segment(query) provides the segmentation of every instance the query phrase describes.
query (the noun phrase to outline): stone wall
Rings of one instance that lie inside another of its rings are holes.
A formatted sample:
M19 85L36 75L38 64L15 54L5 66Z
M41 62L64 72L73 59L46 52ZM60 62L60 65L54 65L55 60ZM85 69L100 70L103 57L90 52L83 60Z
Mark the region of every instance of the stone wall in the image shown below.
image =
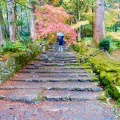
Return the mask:
M21 68L32 59L39 53L40 53L40 52L42 48L38 45L35 45L33 46L28 50L25 52L20 52L17 54L9 58L6 62L0 61L0 84L5 82L12 76Z

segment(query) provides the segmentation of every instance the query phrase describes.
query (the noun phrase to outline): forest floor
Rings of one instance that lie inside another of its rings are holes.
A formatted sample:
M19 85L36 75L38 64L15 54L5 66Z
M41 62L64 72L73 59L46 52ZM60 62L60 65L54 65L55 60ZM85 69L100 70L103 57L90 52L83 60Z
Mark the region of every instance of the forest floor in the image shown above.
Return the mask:
M34 60L29 63L22 69L5 83L0 86L0 120L118 120L117 115L120 111L115 109L111 105L106 103L107 102L102 101L104 97L105 93L102 87L98 85L98 82L92 81L91 75L81 66L80 66L75 54L68 48L64 48L64 52L58 52L58 45L52 45L47 52L37 56Z

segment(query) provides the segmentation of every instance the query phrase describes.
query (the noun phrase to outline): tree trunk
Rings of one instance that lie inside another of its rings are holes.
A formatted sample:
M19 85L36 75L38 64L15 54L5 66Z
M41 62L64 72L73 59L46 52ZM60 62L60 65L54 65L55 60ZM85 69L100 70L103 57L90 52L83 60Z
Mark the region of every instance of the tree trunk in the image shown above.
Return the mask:
M26 20L27 27L27 31L28 33L30 31L30 27L29 23L30 25L29 21L30 23L28 16L27 11L26 14L27 22Z
M101 40L105 38L105 31L104 16L104 0L96 0L96 8L95 12L94 27L94 34L93 38L95 45L99 45L98 44L100 41Z
M34 13L36 8L34 4L30 3L31 9L32 9L30 15L30 33L31 37L33 40L33 42L35 42L35 38L36 34L34 21L35 21ZM43 0L39 0L35 2L37 3L37 5L41 6L45 4L47 1ZM29 1L30 1L31 0L29 0Z
M9 34L9 24L7 22L6 27L7 33L6 34L6 38L8 38ZM7 17L7 21L10 21L8 19L8 15L7 4L6 6L6 11L7 15L6 13Z
M23 27L22 23L19 27L21 33L23 31ZM23 12L23 9L21 5L20 8L21 13ZM23 17L22 14L21 15L21 21Z
M81 39L81 30L79 26L78 31L78 41L82 40Z
M2 30L2 24L3 20L1 8L0 9L0 46L4 45L3 33Z
M9 26L10 40L12 43L15 41L16 36L15 31L16 31L15 28L15 22L14 9L13 4L14 0L8 1L10 0L5 1L7 2L8 16Z
M2 30L1 21L0 22L0 46L3 46L4 44L4 42Z
M15 31L16 39L19 40L20 40L20 36L17 23L17 7L15 3L14 6L14 19L15 27Z
M81 25L78 29L78 41L82 40L81 39ZM78 11L78 19L80 22L80 11Z
M92 16L92 37L94 37L94 16ZM92 13L94 13L93 0L92 2Z
M34 23L35 19L32 11L30 14L30 33L31 37L33 40L34 42L35 40L35 27Z
M33 13L34 15L35 10L35 6L31 4L32 12L31 10L30 17L30 33L31 37L33 40L34 43L35 41L35 34L36 36L35 28L35 24L34 23L35 19Z

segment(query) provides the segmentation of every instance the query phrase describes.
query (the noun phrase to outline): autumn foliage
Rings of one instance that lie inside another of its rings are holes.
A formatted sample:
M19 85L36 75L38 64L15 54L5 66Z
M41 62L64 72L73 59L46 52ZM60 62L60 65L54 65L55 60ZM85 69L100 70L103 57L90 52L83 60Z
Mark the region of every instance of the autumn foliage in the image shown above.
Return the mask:
M65 34L65 38L64 40L66 41L67 45L74 44L76 43L76 39L77 35L75 31L68 25L68 23L70 19L70 15L66 13L64 9L61 7L55 7L51 5L44 5L46 6L39 7L37 8L35 13L36 21L35 20L36 26L36 39L40 38L41 39L50 38L48 39L55 40L56 38L56 33L59 32L63 32Z

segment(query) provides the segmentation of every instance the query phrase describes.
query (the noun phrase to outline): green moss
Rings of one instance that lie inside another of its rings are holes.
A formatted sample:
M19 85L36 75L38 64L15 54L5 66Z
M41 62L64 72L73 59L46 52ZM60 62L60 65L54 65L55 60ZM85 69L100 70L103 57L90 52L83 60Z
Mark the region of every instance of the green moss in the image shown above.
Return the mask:
M120 86L114 86L113 89L112 95L113 95L115 99L119 99L120 97Z
M106 89L106 91L108 91L111 96L112 94L113 98L114 98L118 101L120 97L119 94L118 89L119 88L115 86L120 86L120 62L115 61L108 56L105 52L101 52L93 46L88 46L86 42L86 45L84 40L84 42L81 41L79 44L79 48L78 47L77 45L77 49L80 49L79 50L78 54L78 58L82 64L83 66L83 68L88 68L86 67L90 68L87 66L91 66L92 67L92 71L96 73L99 77L99 79L101 83ZM91 73L91 70L90 69L86 69L87 72ZM83 64L84 62L84 66Z
M94 81L98 81L100 79L96 77L93 77L92 80Z
M43 97L42 95L43 95L44 90L41 90L38 94L37 98L32 101L34 102L38 102L42 101Z
M91 74L92 73L92 69L86 69L87 72Z
M91 69L90 65L85 65L84 63L83 68L86 69Z
M69 82L73 82L73 80L71 79L69 79ZM66 82L66 81L65 80L65 82Z
M115 77L117 77L116 80L116 85L119 86L120 86L120 74L119 74Z
M114 76L111 72L107 72L109 73L106 73L105 79L107 80L110 85L111 83L114 84L116 83L116 79L115 74Z
M116 88L118 92L119 94L120 92L120 86L116 86Z
M120 97L117 101L117 102L120 108Z
M17 53L8 52L4 55L8 58L8 61L6 61L4 66L3 67L2 65L3 69L4 70L9 71L8 74L3 73L1 77L2 81L2 83L7 81L10 77L14 75L15 71L16 72L21 68L28 62L36 56L40 51L40 50L39 46L35 44L36 45L32 44L34 45L31 45L31 51L30 49L26 51L16 52ZM3 72L5 71L3 71L1 71Z
M105 78L106 74L106 72L104 71L100 71L100 75L99 73L100 76L100 80L103 80Z
M100 100L104 102L106 102L107 101L107 97L104 95L100 95Z

